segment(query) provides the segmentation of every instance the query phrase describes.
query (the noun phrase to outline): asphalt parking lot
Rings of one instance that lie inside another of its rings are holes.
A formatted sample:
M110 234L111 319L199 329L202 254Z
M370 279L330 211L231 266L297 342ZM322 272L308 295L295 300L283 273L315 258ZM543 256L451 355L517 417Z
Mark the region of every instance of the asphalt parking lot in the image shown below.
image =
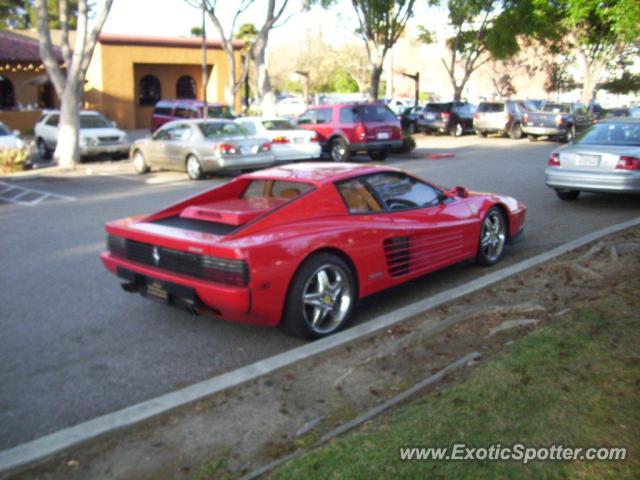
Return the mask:
M82 165L75 174L42 176L16 181L4 177L0 183L1 257L0 336L0 426L0 450L95 417L286 350L301 343L276 330L233 324L204 316L198 317L122 292L116 279L101 266L98 255L104 247L104 221L156 210L172 202L228 180L230 176L216 177L200 182L187 181L185 173L161 172L137 177L127 161ZM529 207L526 236L522 242L510 248L498 268L536 254L603 227L637 217L640 212L640 196L583 194L577 202L561 202L542 182L547 158L556 143L467 136L456 138L419 135L417 154L388 158L387 163L408 170L444 186L463 185L475 191L495 191L515 196ZM492 270L463 263L362 301L354 321L360 322L477 277ZM425 153L454 153L454 158L434 160L425 159Z

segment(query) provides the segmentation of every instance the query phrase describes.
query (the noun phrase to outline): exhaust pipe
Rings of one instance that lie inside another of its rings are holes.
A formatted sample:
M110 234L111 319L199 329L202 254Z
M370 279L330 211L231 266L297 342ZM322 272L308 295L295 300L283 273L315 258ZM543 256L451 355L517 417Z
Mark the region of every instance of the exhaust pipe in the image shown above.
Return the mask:
M128 283L122 283L121 286L124 291L131 293L135 293L140 291L140 287L138 283L135 283L132 282Z

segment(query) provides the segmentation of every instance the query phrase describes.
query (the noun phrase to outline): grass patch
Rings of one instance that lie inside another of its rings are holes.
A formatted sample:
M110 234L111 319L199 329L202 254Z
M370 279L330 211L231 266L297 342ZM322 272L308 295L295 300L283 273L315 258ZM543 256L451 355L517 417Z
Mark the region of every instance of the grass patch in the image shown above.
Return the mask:
M640 440L640 298L637 294L639 285L634 282L610 291L607 300L582 309L569 317L560 319L512 345L507 355L478 367L466 382L437 394L427 395L365 425L358 430L286 464L271 475L273 479L430 478L476 479L481 478L516 478L529 479L548 478L607 479L640 478L640 459L638 455ZM520 443L530 446L550 446L554 444L577 447L627 446L627 459L620 461L578 461L534 462L524 465L514 461L400 461L399 447L445 447L461 442L471 447L488 447L493 444L509 445Z

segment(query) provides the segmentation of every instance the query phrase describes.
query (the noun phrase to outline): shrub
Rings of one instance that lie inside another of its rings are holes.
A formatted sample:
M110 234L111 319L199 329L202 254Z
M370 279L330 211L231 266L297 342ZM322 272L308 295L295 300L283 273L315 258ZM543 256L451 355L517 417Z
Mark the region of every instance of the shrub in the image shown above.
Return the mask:
M30 153L28 148L22 148L20 149L6 149L0 150L0 173L7 173L21 171L26 169L26 165L30 157Z

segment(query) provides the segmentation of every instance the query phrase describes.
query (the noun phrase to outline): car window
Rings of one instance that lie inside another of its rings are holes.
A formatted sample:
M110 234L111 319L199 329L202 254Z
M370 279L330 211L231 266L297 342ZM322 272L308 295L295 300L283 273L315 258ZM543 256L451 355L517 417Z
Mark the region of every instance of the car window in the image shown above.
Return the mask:
M3 136L10 135L10 132L8 128L2 123L0 123L0 136Z
M502 103L481 103L478 107L477 112L480 113L494 113L503 112L504 110L504 104Z
M375 192L389 210L405 210L432 206L438 204L441 192L437 189L403 173L390 172L386 173L379 173L366 177L365 181Z
M344 107L340 109L339 116L339 120L341 124L350 124L354 123L353 107Z
M249 133L238 124L231 122L204 122L197 125L205 138L213 138L226 136L245 135Z
M316 116L315 123L318 124L326 124L331 123L332 119L332 109L326 109L322 108L324 109L316 109Z
M290 121L285 119L278 119L274 120L266 120L261 122L264 128L271 131L276 130L296 130L297 126Z
M48 119L47 118L46 125L50 126L57 127L59 122L59 114L53 114Z
M630 146L640 146L640 124L634 123L598 123L592 126L576 139L576 143L580 145L607 145Z
M252 180L246 188L241 198L278 198L290 200L312 189L312 185L305 183L280 180Z
M425 107L424 110L428 112L435 112L437 113L444 112L448 111L449 104L432 103L428 103Z
M109 123L107 119L100 115L80 115L80 129L85 129L112 128L111 124Z
M236 117L230 107L226 106L209 106L207 109L209 118L219 118L232 119Z
M297 121L298 126L299 125L308 124L314 123L313 122L315 118L315 111L313 110L309 110L300 115L300 116Z
M385 105L367 105L365 106L358 106L353 109L354 117L354 122L382 122L397 121L396 115Z
M543 106L542 110L543 112L558 113L571 113L571 106L568 104L548 103Z
M172 111L172 107L166 106L156 106L153 111L153 115L157 115L170 116Z
M576 104L575 106L576 114L581 115L587 115L589 114L588 110L584 105L580 104Z
M382 211L380 204L361 181L357 179L351 179L337 184L338 191L342 197L349 212L355 214L377 212Z
M246 121L237 123L245 130L249 133L253 135L257 134L257 129L254 123L250 121Z
M168 135L171 140L186 141L190 139L192 135L192 128L188 125L178 125L168 130Z
M164 128L156 131L153 136L153 140L165 140L169 139L170 135L169 131L175 127L167 127L169 128Z
M190 118L190 111L188 108L182 107L176 107L175 109L174 116L178 118Z

